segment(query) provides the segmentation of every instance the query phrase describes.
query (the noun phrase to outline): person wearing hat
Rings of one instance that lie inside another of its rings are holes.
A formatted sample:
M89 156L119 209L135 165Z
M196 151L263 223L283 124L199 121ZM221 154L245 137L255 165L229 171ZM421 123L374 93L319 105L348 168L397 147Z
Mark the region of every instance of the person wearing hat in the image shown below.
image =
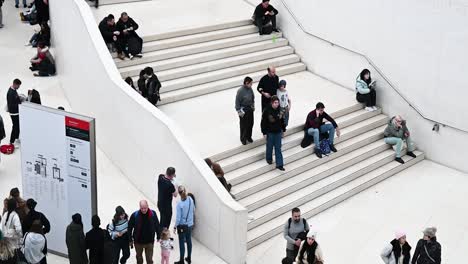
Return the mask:
M324 262L323 258L323 254L319 245L316 241L317 236L317 232L313 230L309 230L306 240L303 241L299 249L299 251L298 255L296 259L296 263L301 264L321 264Z
M112 222L108 225L107 229L110 235L113 242L113 259L112 264L119 264L120 251L122 251L122 256L120 259L120 263L126 263L126 262L130 256L130 242L128 234L128 216L125 211L121 206L117 206L115 210L115 214L112 220Z
M42 226L43 232L43 234L46 234L50 232L50 223L46 216L42 213L35 210L37 203L34 199L29 199L26 201L26 205L29 210L29 212L26 216L22 224L22 227L23 233L30 232L30 227L31 229L32 224L35 220L39 220Z
M18 242L14 239L4 237L3 233L0 229L0 264L16 264L17 262L17 257L16 248L18 244Z
M67 226L66 233L66 243L68 252L68 256L70 264L88 264L88 259L86 251L86 247L85 236L83 230L83 226L81 214L77 213L72 216L72 222Z
M411 252L411 247L406 239L406 235L403 231L399 231L395 233L395 237L383 250L381 254L381 258L382 258L385 264L409 264L411 257L410 250Z
M433 227L428 227L423 231L424 237L418 241L412 261L412 264L441 264L441 246L436 237L437 228Z
M288 125L289 118L289 114L291 107L291 100L289 96L288 92L286 89L286 81L282 79L279 83L279 88L276 93L276 94L280 101L280 113L284 124L283 128L283 132L285 132Z

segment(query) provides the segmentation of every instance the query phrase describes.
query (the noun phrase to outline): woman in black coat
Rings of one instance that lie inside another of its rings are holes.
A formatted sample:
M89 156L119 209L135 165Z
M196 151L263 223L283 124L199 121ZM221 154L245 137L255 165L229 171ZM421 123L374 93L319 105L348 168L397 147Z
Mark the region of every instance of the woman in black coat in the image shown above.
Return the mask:
M100 224L101 224L99 216L95 215L92 218L92 224L93 228L88 232L87 231L85 239L86 243L86 248L89 249L89 264L111 264L112 260L112 250L106 252L105 243L109 242L108 233L104 230L100 228Z
M430 227L423 230L424 237L418 241L412 261L412 264L441 264L441 245L437 241L436 235L437 229L434 227Z
M77 213L72 216L72 221L67 228L66 233L66 242L70 264L88 264L88 258L86 252L86 247L85 236L83 230L83 225L81 215Z

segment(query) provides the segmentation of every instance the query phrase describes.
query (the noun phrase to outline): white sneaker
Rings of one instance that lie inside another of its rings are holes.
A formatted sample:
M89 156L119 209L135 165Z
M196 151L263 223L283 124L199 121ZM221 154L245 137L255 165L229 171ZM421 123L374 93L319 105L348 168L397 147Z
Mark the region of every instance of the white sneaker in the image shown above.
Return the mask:
M131 60L135 57L131 54L128 55L130 59Z
M378 110L378 107L374 106L372 107L374 111Z
M372 107L365 107L365 110L370 112L374 111L374 108Z

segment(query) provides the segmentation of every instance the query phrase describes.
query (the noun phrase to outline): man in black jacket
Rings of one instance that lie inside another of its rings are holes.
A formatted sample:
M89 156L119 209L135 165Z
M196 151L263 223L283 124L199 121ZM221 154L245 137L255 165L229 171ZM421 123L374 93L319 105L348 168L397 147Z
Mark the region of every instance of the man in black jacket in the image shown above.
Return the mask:
M262 133L267 142L266 151L266 159L268 164L272 164L272 154L273 146L275 149L275 156L276 168L284 172L282 150L281 151L283 129L284 123L280 117L279 100L277 96L271 96L271 105L266 108L262 115L261 128Z
M172 180L176 177L175 168L169 166L166 170L166 174L160 174L158 180L158 199L157 206L160 213L161 222L160 224L161 228L165 228L169 229L171 223L172 215L172 203L173 197L177 197L177 192Z
M147 84L147 97L148 101L152 103L154 105L156 105L159 100L160 102L160 93L159 93L161 86L161 84L159 80L151 67L147 67L143 70L145 71L145 76L148 80L146 86Z
M29 211L24 220L22 224L22 226L23 234L30 231L32 224L35 220L40 220L43 230L43 234L46 234L50 232L50 223L46 216L42 213L35 210L37 203L35 200L30 198L26 202L26 206L28 207Z
M13 123L10 139L10 144L14 144L16 139L19 139L20 130L19 123L19 104L21 104L21 100L17 92L21 85L21 81L19 79L15 79L12 85L9 89L7 93L7 105L8 111L12 120L12 125Z
M114 46L117 51L119 59L125 60L125 56L123 52L123 48L121 40L121 34L119 30L117 28L115 24L115 20L114 15L110 14L102 20L99 24L99 29L101 33L106 44L111 51L112 51Z
M279 88L279 78L276 74L276 70L274 66L271 66L267 68L267 75L263 76L260 80L257 87L257 91L261 94L262 102L262 113L265 109L265 108L271 104L271 97L275 95L276 95L277 91Z
M117 24L117 29L120 33L121 43L124 48L125 46L124 51L130 59L137 57L142 58L141 50L142 51L143 40L137 35L136 31L140 26L125 12L123 12Z
M263 34L262 30L263 26L267 24L271 21L273 31L278 32L279 32L277 28L276 27L276 15L278 15L278 11L271 5L269 4L270 0L262 0L262 3L257 6L254 13L255 23L259 29L259 34L261 35Z
M143 264L143 251L145 251L145 256L147 264L153 264L153 259L154 237L156 234L158 242L160 240L161 230L158 218L154 210L149 209L148 204L146 200L142 200L140 203L140 209L132 214L129 221L128 227L128 231L130 238L130 244L132 248L135 244L137 264Z
M106 250L105 244L109 242L109 233L101 228L100 227L101 222L98 215L93 215L91 220L92 224L92 228L88 233L87 231L85 239L86 245L86 249L89 249L89 264L112 264L112 250Z

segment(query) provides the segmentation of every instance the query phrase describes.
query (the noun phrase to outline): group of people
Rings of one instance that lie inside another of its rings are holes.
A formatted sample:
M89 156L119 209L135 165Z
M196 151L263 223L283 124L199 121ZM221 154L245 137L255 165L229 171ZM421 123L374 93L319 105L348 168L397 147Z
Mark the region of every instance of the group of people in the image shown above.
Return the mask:
M29 21L33 25L38 23L47 22L49 19L49 11L48 0L35 0L28 6L31 8L26 14L22 12L20 14L22 21ZM5 0L0 0L0 28L4 28L3 19L3 15L2 10ZM15 0L15 7L19 9L19 0ZM28 7L26 0L23 0L23 7L26 8Z
M285 222L283 230L283 236L287 242L286 249L286 256L282 261L283 264L297 263L298 264L324 264L324 256L320 246L317 241L317 231L310 226L306 219L301 217L301 212L299 208L292 208L291 217ZM434 227L429 227L423 230L423 238L418 241L413 257L411 254L411 247L407 241L406 233L401 231L396 232L394 239L383 249L380 255L385 264L441 264L441 246L437 239L436 235L437 229Z
M143 39L135 32L140 26L125 12L123 12L120 17L116 24L114 15L110 14L103 19L99 24L99 29L105 42L108 47L109 51L114 52L116 51L119 59L124 60L127 56L130 60L136 57L142 58L142 53Z
M140 71L139 78L137 81L137 85L135 85L131 77L126 77L124 80L128 85L141 95L148 100L151 104L156 106L159 101L161 101L160 94L160 90L162 86L159 80L152 67L146 67Z

